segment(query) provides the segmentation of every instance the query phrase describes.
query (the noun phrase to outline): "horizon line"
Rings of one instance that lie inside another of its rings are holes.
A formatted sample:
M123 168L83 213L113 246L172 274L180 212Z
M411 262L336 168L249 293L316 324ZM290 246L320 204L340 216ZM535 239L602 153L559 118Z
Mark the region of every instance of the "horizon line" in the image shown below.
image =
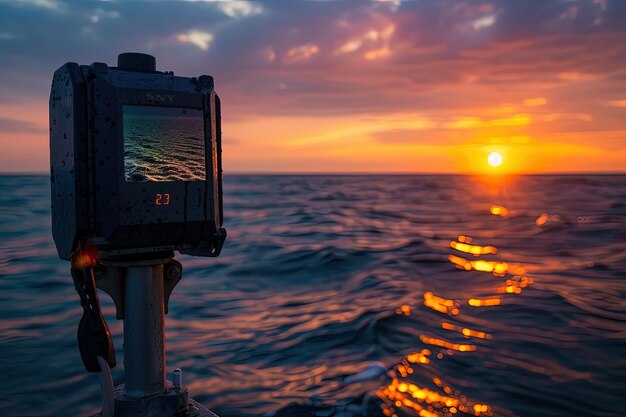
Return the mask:
M278 176L282 175L289 176L293 176L297 175L302 176L325 176L329 175L338 176L356 176L363 175L374 176L378 175L383 176L431 176L435 175L448 176L527 176L550 175L626 175L626 170L622 171L557 171L549 172L485 173L469 173L447 172L431 172L409 171L404 172L392 171L382 171L372 172L362 171L344 172L322 171L307 171L303 172L291 171L240 171L224 172L224 176L234 175L238 176L245 175L270 176ZM0 171L0 176L49 176L51 173L44 171Z

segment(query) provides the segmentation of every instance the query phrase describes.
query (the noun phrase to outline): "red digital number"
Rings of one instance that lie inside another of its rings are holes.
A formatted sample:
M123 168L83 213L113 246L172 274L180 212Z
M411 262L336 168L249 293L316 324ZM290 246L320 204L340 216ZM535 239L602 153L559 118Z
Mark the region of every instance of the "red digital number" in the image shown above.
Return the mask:
M166 193L165 194L161 194L157 193L156 195L155 204L158 205L169 205L170 201L170 194Z

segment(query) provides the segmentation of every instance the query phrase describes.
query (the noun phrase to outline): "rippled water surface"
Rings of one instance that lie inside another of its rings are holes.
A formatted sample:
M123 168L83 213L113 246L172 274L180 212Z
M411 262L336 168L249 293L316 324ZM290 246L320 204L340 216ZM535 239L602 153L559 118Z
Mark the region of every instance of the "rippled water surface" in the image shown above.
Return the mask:
M204 120L202 111L197 109L165 107L124 105L124 152L125 180L131 182L154 181L160 182L169 181L204 181L206 177L205 169Z
M626 176L532 176L504 181L452 176L227 176L225 180L225 217L229 236L221 257L212 259L177 256L185 267L183 279L173 293L166 322L168 370L182 366L193 397L223 416L440 416L463 415L510 416L623 416L626 409ZM83 372L74 333L82 312L65 262L58 260L51 237L48 180L43 176L3 176L0 186L0 416L81 416L98 411L100 397L97 377ZM112 301L102 294L103 307L114 337L119 363L113 379L122 380L122 323L115 319Z

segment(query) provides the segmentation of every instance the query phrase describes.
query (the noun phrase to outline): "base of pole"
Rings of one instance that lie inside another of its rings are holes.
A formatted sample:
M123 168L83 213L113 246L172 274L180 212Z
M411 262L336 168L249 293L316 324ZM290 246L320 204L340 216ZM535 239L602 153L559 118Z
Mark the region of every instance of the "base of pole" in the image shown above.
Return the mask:
M188 391L186 385L176 390L170 381L167 381L167 389L163 393L140 399L130 398L125 395L125 387L123 383L115 387L115 417L219 417L205 407L194 400L188 397ZM100 413L91 417L101 417Z
M188 389L184 386L179 389L173 389L173 385L168 381L167 387L165 392L141 398L135 398L127 396L125 384L120 384L115 387L115 417L122 417L141 416L150 417L160 417L187 416L186 411L188 407Z

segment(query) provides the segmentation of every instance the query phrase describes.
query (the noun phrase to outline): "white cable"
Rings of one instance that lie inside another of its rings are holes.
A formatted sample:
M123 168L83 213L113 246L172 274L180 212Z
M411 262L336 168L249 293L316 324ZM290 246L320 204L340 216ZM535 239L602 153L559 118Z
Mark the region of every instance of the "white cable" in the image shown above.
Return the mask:
M114 388L111 371L105 359L98 355L97 360L101 370L98 374L102 392L102 406L101 417L114 417Z

